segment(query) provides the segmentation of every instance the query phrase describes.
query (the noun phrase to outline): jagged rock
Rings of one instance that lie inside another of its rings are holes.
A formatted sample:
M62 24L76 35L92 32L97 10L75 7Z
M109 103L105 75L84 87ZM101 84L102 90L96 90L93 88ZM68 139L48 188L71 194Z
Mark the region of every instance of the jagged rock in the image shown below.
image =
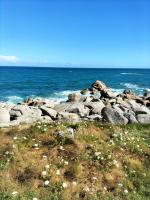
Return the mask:
M92 88L94 88L99 91L102 91L107 89L106 85L101 81L97 80L92 84Z
M60 112L58 118L61 120L71 123L77 123L81 121L79 115L78 115L74 113L61 112L61 114Z
M136 118L133 114L129 113L125 113L123 114L125 118L126 117L128 119L129 123L138 123L137 119Z
M84 89L79 92L83 95L87 95L91 93L92 92L88 90L90 89Z
M10 116L9 111L5 108L0 108L0 123L9 123L10 121Z
M145 91L143 95L146 99L149 98L150 98L150 91Z
M10 113L13 111L17 111L18 114L20 111L21 115L27 115L31 114L31 109L26 105L17 105L15 106L11 109Z
M73 94L69 94L68 97L68 102L78 102L79 101L81 96L80 95L79 93L71 93Z
M101 116L101 112L102 110L105 106L103 102L101 101L99 102L94 102L86 103L85 106L86 106L92 111L89 113L93 114L97 114Z
M55 119L57 115L57 111L54 110L54 109L46 107L47 106L41 106L40 109L42 110L43 114L43 115L47 115L51 117L53 119Z
M79 114L81 117L88 116L89 114L89 108L85 107L83 104L79 103L75 104L71 104L66 110L66 112Z
M76 113L83 117L83 116L87 116L89 113L89 109L86 107L81 103L63 103L59 105L57 105L53 108L58 112L65 112L72 113Z
M128 123L128 119L123 116L123 114L122 114L110 107L105 107L103 108L101 113L104 121L109 122L113 124L120 124L124 125Z
M101 95L100 99L107 98L107 99L111 99L116 98L116 94L115 94L109 90L103 90L101 91Z
M130 106L131 111L132 110L137 114L150 114L150 108L149 110L146 106L136 103L136 101L134 100L129 100L128 102Z
M137 117L138 122L140 122L142 124L150 124L150 114L138 114Z

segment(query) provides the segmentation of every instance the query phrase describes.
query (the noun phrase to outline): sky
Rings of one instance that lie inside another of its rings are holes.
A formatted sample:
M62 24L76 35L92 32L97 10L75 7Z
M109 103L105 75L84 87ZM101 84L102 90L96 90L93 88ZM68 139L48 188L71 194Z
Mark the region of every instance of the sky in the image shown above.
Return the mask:
M0 0L0 65L17 66L54 66L89 67L150 67L150 0Z

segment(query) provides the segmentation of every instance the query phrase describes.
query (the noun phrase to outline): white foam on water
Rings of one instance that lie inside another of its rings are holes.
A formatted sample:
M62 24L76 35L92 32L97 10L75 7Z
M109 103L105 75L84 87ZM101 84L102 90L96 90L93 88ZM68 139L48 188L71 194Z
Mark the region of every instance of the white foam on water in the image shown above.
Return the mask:
M119 84L122 85L122 86L127 88L130 89L138 90L141 89L143 90L145 88L140 88L137 84L127 83L123 83Z
M68 95L72 93L80 93L80 90L64 90L66 91L55 92L47 99L50 99L56 101L56 102L65 101L68 99Z
M23 98L18 96L8 96L7 98L7 102L10 103L18 103L23 101Z
M117 95L123 92L125 90L123 89L118 89L110 88L110 89L113 93Z
M119 74L124 75L141 75L143 74L137 73L128 73L124 72Z

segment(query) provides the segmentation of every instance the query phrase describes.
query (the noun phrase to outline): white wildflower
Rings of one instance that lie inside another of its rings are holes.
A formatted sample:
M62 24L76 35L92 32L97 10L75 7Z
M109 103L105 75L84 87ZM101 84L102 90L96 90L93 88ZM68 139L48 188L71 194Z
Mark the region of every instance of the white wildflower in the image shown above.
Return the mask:
M45 186L49 185L49 181L47 179L44 183Z
M72 183L73 185L77 185L77 182L73 181Z
M56 175L60 175L60 170L57 170L56 173Z
M63 182L65 183L62 184L63 188L67 188L68 184L67 186L67 183Z
M64 164L67 165L68 165L68 161L65 161Z
M50 167L50 165L48 164L44 167L47 169L51 168Z
M17 136L16 136L12 138L14 139L12 140L17 140Z
M14 196L14 197L18 195L18 193L19 192L16 191L12 192L12 196Z
M37 200L39 199L35 197L34 196L32 200Z
M47 172L46 171L42 171L41 175L44 176L48 175L47 174Z
M124 193L127 194L128 192L127 188L126 190L125 188Z

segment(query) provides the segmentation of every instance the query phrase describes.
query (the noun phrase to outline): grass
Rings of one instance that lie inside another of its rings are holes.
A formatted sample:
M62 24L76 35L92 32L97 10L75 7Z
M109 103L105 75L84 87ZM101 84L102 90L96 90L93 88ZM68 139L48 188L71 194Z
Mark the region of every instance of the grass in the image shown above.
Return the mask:
M40 200L76 200L80 199L91 200L148 200L150 195L150 125L145 125L135 124L123 126L118 126L107 124L103 124L91 122L84 122L77 124L58 123L48 124L38 124L28 128L24 128L0 129L0 200L34 200L34 198ZM74 129L74 137L69 137L67 134L68 127Z

